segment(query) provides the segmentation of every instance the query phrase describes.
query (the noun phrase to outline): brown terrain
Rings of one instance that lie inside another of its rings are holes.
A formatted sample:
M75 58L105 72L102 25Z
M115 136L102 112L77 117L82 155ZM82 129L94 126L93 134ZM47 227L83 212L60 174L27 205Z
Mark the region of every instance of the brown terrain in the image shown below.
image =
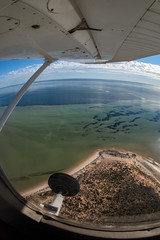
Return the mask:
M83 223L101 224L104 225L108 223L108 219L116 217L116 219L123 217L141 216L145 214L153 216L156 213L160 212L160 186L159 179L154 176L158 176L159 172L153 176L151 171L151 161L134 153L111 150L104 150L99 152L99 156L93 161L73 175L79 182L80 186L80 191L75 197L65 197L62 208L60 212L60 217ZM25 197L34 204L49 204L53 199L53 193L48 187L42 190Z

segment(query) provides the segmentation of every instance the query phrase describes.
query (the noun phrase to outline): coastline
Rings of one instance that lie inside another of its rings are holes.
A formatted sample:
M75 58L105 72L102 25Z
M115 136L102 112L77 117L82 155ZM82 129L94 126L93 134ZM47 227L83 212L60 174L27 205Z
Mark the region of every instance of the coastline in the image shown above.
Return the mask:
M115 159L119 160L120 162L123 158L123 157L127 159L127 163L130 164L134 164L141 167L143 172L150 176L150 177L154 179L160 184L160 164L159 164L149 157L148 159L147 157L131 152L132 151L127 151L123 149L113 148L107 148L103 149L97 149L91 154L88 157L76 164L70 168L63 171L63 172L73 176L76 177L80 174L85 171L86 168L91 165L100 160L102 154L104 153L114 155ZM41 191L47 190L49 189L47 180L45 180L37 185L25 190L20 192L20 193L23 197L27 197Z
M63 171L65 173L70 175L74 175L74 174L82 169L88 165L92 162L97 158L99 157L99 152L103 150L100 149L98 149L96 150L86 158L83 160L81 160L81 161L70 168ZM35 193L44 189L47 189L48 187L48 181L46 180L42 182L37 185L24 190L25 191L20 191L20 194L24 197L26 197Z
M99 153L103 150L100 149L98 149L96 150L85 159L76 164L74 164L76 165L64 171L66 173L70 175L73 175L77 172L84 168L91 163L96 159L99 157Z
M24 196L24 198L37 192L48 187L48 185L47 180L44 181L35 186L33 186L19 192L20 196L21 194L23 198Z

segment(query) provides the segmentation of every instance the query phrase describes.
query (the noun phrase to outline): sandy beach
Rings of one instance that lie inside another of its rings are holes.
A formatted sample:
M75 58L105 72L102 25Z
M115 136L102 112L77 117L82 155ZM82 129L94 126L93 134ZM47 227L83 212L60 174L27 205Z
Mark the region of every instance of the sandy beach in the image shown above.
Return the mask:
M85 159L71 168L67 170L63 171L66 173L70 175L73 175L77 172L84 168L92 162L99 157L99 152L101 152L100 148L99 150L98 148L95 152L94 150L94 153L90 155L87 159Z
M98 149L94 151L93 154L92 154L85 159L83 160L79 163L70 168L63 171L63 172L68 174L71 175L72 175L85 167L97 158L99 157L99 152L102 150ZM40 183L39 184L28 189L20 192L20 194L24 197L28 196L48 187L48 181L46 181L48 180L44 181Z

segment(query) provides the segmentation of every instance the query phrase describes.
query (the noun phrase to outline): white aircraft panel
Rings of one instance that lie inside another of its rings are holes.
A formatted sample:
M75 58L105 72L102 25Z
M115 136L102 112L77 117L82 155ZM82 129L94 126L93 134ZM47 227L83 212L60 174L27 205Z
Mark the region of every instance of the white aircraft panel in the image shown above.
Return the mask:
M150 0L77 0L70 1L68 0L23 0L16 1L2 0L0 4L0 59L10 59L33 58L35 59L52 57L56 59L60 59L83 62L95 61L99 61L98 59L109 61L127 61L160 53L159 46L160 33L159 29L160 15L160 1Z
M102 59L105 59L107 54L111 60L124 41L131 32L136 24L153 2L152 0L147 1L145 0L124 0L120 1L114 0L102 0L100 1L92 0L92 4L90 4L90 0L76 0L77 4L84 16L89 26L93 28L102 29L102 31L92 31L93 38L94 38L98 49Z
M113 61L126 61L154 55L160 54L160 27L159 29L160 23L160 1L154 1L154 2L139 21L132 31L128 36L121 46L112 60Z
M42 58L46 57L50 54L53 58L74 59L83 59L92 58L88 52L76 41L71 38L70 34L44 14L26 4L18 2L13 4L1 11L1 18L6 16L6 21L3 18L3 24L0 24L0 32L3 31L0 35L0 59L4 59L35 58ZM11 20L9 22L7 19L12 19L16 19L19 24L15 28L11 27Z

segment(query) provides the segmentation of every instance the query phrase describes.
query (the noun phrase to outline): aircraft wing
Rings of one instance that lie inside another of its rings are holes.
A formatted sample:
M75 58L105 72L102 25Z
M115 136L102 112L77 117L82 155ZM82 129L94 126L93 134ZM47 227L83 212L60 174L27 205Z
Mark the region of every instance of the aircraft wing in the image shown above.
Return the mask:
M0 0L0 60L17 59L38 59L51 58L65 60L69 60L81 62L107 62L128 61L153 55L160 54L160 0L83 0Z

